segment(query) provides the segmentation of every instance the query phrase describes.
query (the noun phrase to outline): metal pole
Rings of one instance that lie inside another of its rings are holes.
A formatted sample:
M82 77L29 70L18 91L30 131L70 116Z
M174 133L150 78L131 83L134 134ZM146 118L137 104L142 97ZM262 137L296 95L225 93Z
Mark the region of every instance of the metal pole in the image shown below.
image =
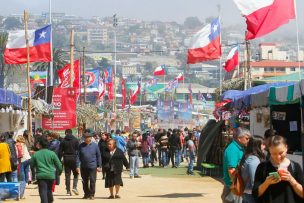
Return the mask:
M71 30L70 39L70 87L73 87L74 77L75 77L74 74L74 30Z
M30 76L30 51L28 37L28 14L25 10L24 12L24 19L25 37L26 44L27 60L27 65L26 63L27 71L27 76L28 94L28 128L30 136L34 136L32 134L32 124L31 107L31 93Z
M83 81L83 92L84 90L83 95L84 93L83 98L83 102L85 105L86 101L86 82L85 78L86 80L85 75L85 47L83 47L83 51L82 62L83 66L82 64L83 69L82 72L83 77L82 75Z
M49 22L51 25L51 31L50 35L51 33L50 41L51 57L51 58L53 57L52 42L52 0L49 0ZM53 86L53 59L50 63L50 81L49 85L52 86Z
M250 41L247 40L246 42L247 58L247 62L246 69L247 67L246 74L247 78L246 89L250 88L251 86L251 76L250 61Z
M116 14L114 14L113 17L114 34L114 99L113 106L114 104L113 109L115 113L116 111L116 82L117 66L117 62L116 64L117 58L116 60L117 55L116 38L116 33L117 21Z
M294 1L295 8L296 20L296 25L297 43L297 51L298 59L299 77L299 85L301 90L301 79L302 81L301 74L302 76L301 68L300 51L299 31L299 26L297 12L297 5L295 0ZM303 96L301 96L300 101L301 120L301 137L302 155L302 163L304 166L304 139L303 134L304 130L303 121L303 102L302 100Z

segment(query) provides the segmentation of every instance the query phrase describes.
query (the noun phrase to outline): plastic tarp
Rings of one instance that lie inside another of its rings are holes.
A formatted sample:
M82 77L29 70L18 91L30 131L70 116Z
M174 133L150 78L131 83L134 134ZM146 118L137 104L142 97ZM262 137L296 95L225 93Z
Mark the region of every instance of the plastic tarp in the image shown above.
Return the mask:
M251 95L257 94L269 91L270 88L273 87L281 87L293 85L296 83L294 82L277 82L279 83L274 83L256 86L244 91L234 90L230 90L226 91L223 95L223 99L229 97L233 102L232 106L237 109L241 109L247 107L249 107L251 104Z
M10 91L0 88L0 104L11 105L12 105L18 108L22 108L22 100L21 96L18 95L11 91Z
M203 129L201 133L201 135L199 141L198 151L197 166L200 166L201 164L202 163L208 161L207 155L208 155L212 146L217 144L219 143L215 143L215 141L218 136L222 136L221 133L221 126L223 125L223 121L216 122L215 120L209 120ZM217 163L212 163L215 164L219 164Z

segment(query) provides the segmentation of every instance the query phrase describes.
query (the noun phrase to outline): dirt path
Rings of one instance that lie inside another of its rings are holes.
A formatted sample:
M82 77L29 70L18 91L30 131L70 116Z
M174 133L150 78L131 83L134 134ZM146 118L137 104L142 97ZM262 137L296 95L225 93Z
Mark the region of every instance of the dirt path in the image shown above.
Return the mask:
M144 175L139 179L129 179L128 174L124 172L123 176L124 186L120 191L121 199L110 200L106 199L109 195L108 190L104 188L104 181L101 179L99 174L96 187L96 194L95 201L109 202L128 202L132 203L149 202L172 202L176 203L180 202L184 203L191 202L197 202L201 203L206 202L210 202L214 203L221 202L220 197L222 187L221 183L209 177L190 176L186 176L179 178L157 177L149 175ZM64 202L65 203L78 201L83 202L92 202L92 200L82 200L83 193L82 190L82 184L79 180L78 188L80 192L80 196L74 196L70 197L65 195L66 193L64 183L63 174L61 178L62 184L56 188L56 195L54 195L54 203ZM30 185L26 190L25 199L20 201L24 203L32 203L40 201L37 189L37 185Z

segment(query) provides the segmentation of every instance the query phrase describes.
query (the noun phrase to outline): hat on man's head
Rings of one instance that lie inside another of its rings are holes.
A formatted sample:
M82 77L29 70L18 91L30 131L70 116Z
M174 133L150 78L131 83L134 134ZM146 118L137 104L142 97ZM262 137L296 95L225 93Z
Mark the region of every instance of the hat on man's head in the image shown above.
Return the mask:
M84 134L85 139L86 138L89 137L93 137L93 134L87 132L85 133Z
M118 128L115 133L116 134L121 134L121 132Z

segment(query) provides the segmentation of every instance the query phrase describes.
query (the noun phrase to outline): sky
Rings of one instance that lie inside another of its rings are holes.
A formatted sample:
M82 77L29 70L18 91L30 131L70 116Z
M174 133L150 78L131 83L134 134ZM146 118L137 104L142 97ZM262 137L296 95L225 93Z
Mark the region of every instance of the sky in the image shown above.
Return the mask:
M124 17L147 21L157 21L170 22L174 21L182 24L187 17L198 17L203 23L207 17L213 16L214 17L219 15L218 6L220 4L221 12L221 23L224 27L232 25L244 25L245 30L245 19L241 16L240 12L232 0L51 0L52 4L52 12L63 12L69 15L84 16L82 17L89 18L93 16L107 17L117 13L118 19ZM22 14L25 9L31 14L41 14L49 11L49 0L0 0L0 15ZM304 0L296 0L297 4L298 17L300 26L299 34L304 37ZM293 21L279 29L269 36L284 35L289 35L290 31L295 31L295 21Z
M112 16L115 12L119 16L132 18L142 20L152 21L156 20L168 22L169 21L175 21L179 23L183 23L185 19L190 16L197 16L201 21L210 16L218 16L218 10L217 5L221 5L221 15L224 23L231 24L238 24L238 22L243 20L232 0L52 0L52 12L64 12L71 15L77 15L85 17L99 16L103 17L108 16ZM43 12L48 12L49 6L49 0L0 0L0 11L1 15L18 14L22 13L24 9L28 10L30 13L39 14Z

